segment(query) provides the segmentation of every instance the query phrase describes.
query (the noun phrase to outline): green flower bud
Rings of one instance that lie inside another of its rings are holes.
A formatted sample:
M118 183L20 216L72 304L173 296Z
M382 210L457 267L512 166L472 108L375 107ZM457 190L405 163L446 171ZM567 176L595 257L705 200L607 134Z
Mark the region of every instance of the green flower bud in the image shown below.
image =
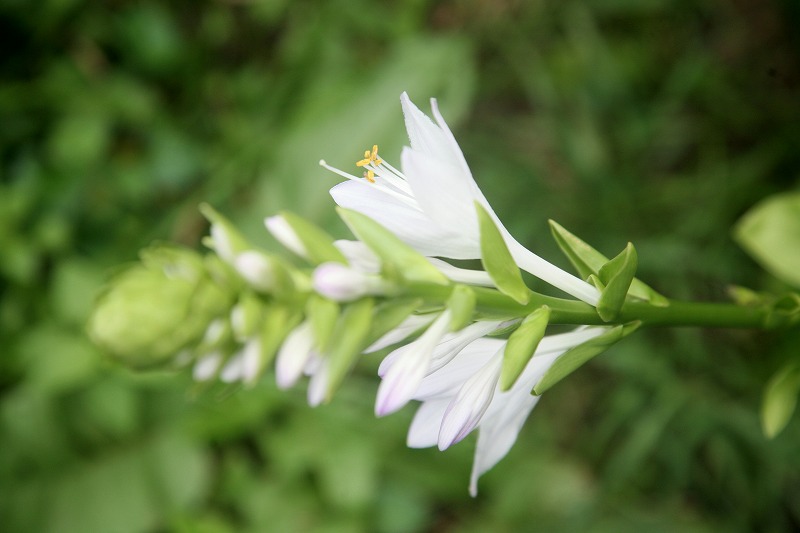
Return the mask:
M232 298L207 275L202 257L191 250L174 247L159 246L141 252L142 262L127 269L113 278L97 300L87 326L88 333L94 342L114 357L133 367L153 366L168 362L181 350L200 340L213 320L228 313Z

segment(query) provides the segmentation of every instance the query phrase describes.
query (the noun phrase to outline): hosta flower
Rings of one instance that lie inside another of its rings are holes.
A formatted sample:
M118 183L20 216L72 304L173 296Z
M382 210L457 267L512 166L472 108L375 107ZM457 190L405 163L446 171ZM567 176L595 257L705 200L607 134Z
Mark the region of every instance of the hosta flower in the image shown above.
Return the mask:
M473 496L477 493L477 479L501 460L513 445L525 421L540 397L529 394L531 390L555 361L567 350L602 334L606 327L582 329L544 338L520 377L510 390L503 392L498 385L502 356L506 340L482 338L472 342L457 354L450 363L423 379L413 398L422 402L410 426L407 441L409 447L418 448L436 446L443 450L461 440L477 427L478 437L469 490Z
M558 288L590 304L597 304L599 293L594 287L544 260L518 243L503 226L475 182L460 148L440 113L435 99L430 102L436 123L422 113L403 92L401 102L411 146L404 149L401 155L402 171L378 157L376 145L357 165L365 170L362 179L332 167L321 161L322 166L348 179L331 190L332 197L341 206L361 212L377 221L424 255L460 259L476 259L481 257L479 227L474 203L479 202L495 221L516 263L523 269Z

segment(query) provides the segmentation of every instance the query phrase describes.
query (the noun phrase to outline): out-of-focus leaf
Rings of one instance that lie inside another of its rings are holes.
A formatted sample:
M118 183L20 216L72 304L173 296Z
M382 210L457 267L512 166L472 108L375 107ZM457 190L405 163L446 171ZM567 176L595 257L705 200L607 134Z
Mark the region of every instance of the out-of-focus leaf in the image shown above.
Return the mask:
M800 287L800 192L788 192L769 197L748 211L740 220L734 230L734 235L741 246L769 272L791 285Z
M777 436L789 422L795 409L800 388L800 364L792 362L786 365L772 377L765 389L761 412L762 427L765 435L769 438Z

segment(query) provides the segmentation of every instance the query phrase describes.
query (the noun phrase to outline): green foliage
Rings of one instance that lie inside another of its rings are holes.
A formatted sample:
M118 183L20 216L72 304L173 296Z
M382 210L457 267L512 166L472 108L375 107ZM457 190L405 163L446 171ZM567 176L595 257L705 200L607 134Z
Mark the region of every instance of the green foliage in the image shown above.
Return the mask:
M789 422L796 406L797 397L800 392L800 366L795 362L791 362L774 375L766 387L762 404L761 417L763 431L767 437L772 438L781 432Z
M638 277L675 298L716 299L727 283L773 289L727 237L735 220L764 197L797 187L800 114L797 101L797 9L788 2L683 2L612 0L593 2L287 2L93 2L69 0L39 3L5 2L0 7L0 31L7 50L0 68L0 512L3 531L206 531L525 531L665 531L794 530L800 523L796 416L776 439L764 440L756 411L769 376L797 351L798 334L675 330L632 336L591 361L544 395L512 453L483 479L478 501L466 496L472 446L463 443L446 452L404 449L409 415L373 419L374 363L368 357L330 405L309 410L302 393L282 393L266 379L248 390L205 390L187 398L188 383L175 375L135 376L111 369L83 333L89 309L111 266L130 260L154 239L195 246L208 229L196 208L204 200L229 214L253 244L268 243L262 218L287 208L311 218L335 236L346 235L330 208L327 190L336 181L316 165L320 157L345 170L375 141L391 162L405 141L397 97L403 89L420 101L436 95L483 191L513 235L549 260L557 256L542 220L555 218L601 250L618 250L630 239L639 251ZM264 336L281 337L296 317L271 318ZM787 258L789 246L770 255Z
M735 228L735 235L739 243L766 269L785 282L796 287L800 287L800 192L790 192L775 195L763 201L748 211Z

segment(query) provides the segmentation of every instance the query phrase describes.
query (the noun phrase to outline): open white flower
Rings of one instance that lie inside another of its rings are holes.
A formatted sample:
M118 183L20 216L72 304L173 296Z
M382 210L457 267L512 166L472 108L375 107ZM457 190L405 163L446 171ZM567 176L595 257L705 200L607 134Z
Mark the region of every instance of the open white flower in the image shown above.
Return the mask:
M477 427L479 432L470 484L470 493L474 496L477 492L477 479L501 460L512 447L526 419L540 398L532 395L530 391L557 359L567 350L585 342L608 330L604 327L589 327L567 333L545 337L519 378L509 391L502 392L498 385L502 355L506 341L501 339L481 338L469 344L447 365L423 379L413 399L422 401L408 431L407 446L414 448L437 446L443 450L461 440Z
M403 92L401 100L411 147L405 147L401 155L402 172L378 157L376 145L357 165L365 169L363 179L334 168L321 161L320 165L350 180L333 187L330 194L340 206L358 211L374 219L424 255L460 259L481 258L479 227L474 202L480 203L492 217L500 230L511 253L519 267L573 296L593 305L598 302L599 292L589 284L544 260L517 242L503 226L475 182L458 144L440 113L435 98L430 101L435 123L413 104L407 94Z

